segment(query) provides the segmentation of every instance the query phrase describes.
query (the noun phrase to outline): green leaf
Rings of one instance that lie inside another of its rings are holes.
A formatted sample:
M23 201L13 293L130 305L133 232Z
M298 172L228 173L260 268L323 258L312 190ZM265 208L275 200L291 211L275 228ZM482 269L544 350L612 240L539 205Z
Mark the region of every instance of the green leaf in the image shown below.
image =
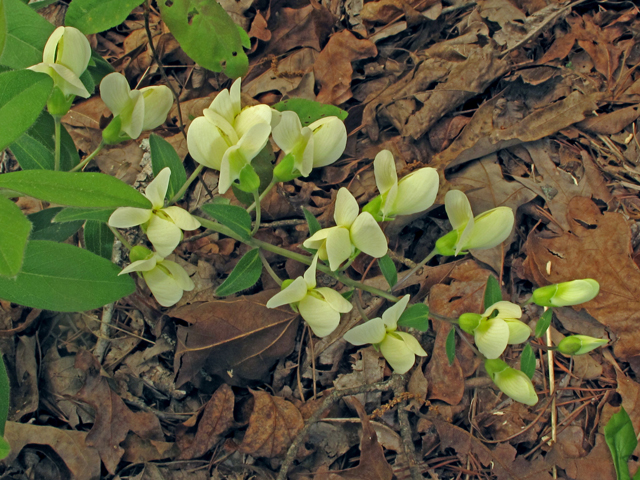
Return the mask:
M35 2L28 4L29 7L34 10L37 11L48 6L53 4L57 2L59 0L40 0Z
M33 125L45 106L53 87L53 80L47 75L27 70L17 70L0 74L0 150L4 149L18 138Z
M453 364L455 360L456 336L456 332L454 327L452 327L449 332L446 341L445 346L446 354L448 359L449 365Z
M216 295L224 297L249 288L253 286L260 278L262 270L262 263L259 256L259 249L253 249L246 253L240 260L227 279L220 285L216 291Z
M347 112L333 105L328 105L306 99L298 98L292 98L273 105L273 108L279 111L293 111L297 113L303 126L307 126L312 123L322 118L330 116L335 116L339 118L343 121L347 118L348 114Z
M153 172L155 177L164 167L169 167L171 171L171 175L166 196L167 199L171 199L187 181L187 176L182 161L171 144L157 135L151 134L149 139Z
M404 311L397 323L400 326L411 327L423 332L427 331L429 328L429 310L428 306L422 303L418 303L413 305Z
M105 31L124 22L131 13L133 9L142 4L142 0L74 0L69 6L65 19L65 23L80 30L87 35Z
M262 193L270 183L273 177L273 161L275 160L275 156L269 144L267 144L265 148L252 160L251 165L258 176L260 180L259 192ZM235 183L232 186L233 193L240 202L248 206L253 203L254 199L252 194L240 190Z
M115 301L134 292L135 284L132 278L127 275L117 276L121 269L109 261L83 249L68 244L45 241L30 241L27 245L23 267L15 279L0 278L0 298L25 306L62 312L88 311Z
M520 364L520 370L526 374L531 380L535 372L536 364L536 360L535 355L531 346L528 342L521 353Z
M303 212L308 225L309 231L309 236L313 235L322 228L320 224L314 215L305 208L303 206Z
M69 222L79 220L95 220L103 223L107 223L115 208L98 209L69 207L61 210L52 221L55 223Z
M54 135L54 119L48 112L44 111L29 130L23 134L13 143L9 147L23 170L39 169L54 170L54 150L55 146ZM79 163L80 159L75 144L63 124L61 130L61 169L66 172Z
M8 442L4 437L0 437L0 460L6 458L9 454L11 450L10 446Z
M240 34L240 29L233 21L227 13L215 0L158 0L162 18L186 54L203 67L215 72L224 72L229 78L236 78L244 75L248 69L248 59L243 49L243 44L249 49L248 36Z
M111 261L114 241L114 235L107 225L105 223L92 220L90 220L85 223L84 232L84 240L86 249L99 256Z
M0 5L0 64L16 69L22 69L42 62L44 46L55 27L26 5L18 0L1 0Z
M4 361L4 360L0 354L0 439L4 434L6 421L7 421L10 404L10 385ZM8 444L5 439L4 444L0 440L0 459L6 457L6 455L2 456L2 454Z
M48 240L58 242L64 241L74 234L82 227L83 221L79 220L63 223L52 223L53 219L62 209L61 207L48 208L27 216L33 225L33 230L29 240Z
M543 314L536 324L535 331L535 337L538 338L542 337L545 334L551 323L552 319L553 312L551 308L548 308Z
M207 214L239 235L241 239L248 240L251 238L251 216L243 207L229 205L208 203L201 207Z
M23 263L25 248L32 226L28 220L17 205L7 198L0 196L0 275L8 277L12 277L18 274Z
M492 305L502 300L502 294L500 286L498 280L492 275L490 275L487 280L484 295L484 308L485 310Z
M378 259L378 263L381 270L390 287L394 287L398 280L397 275L397 271L395 265L393 261L387 253L384 256Z
M637 445L637 439L629 416L622 406L620 411L611 417L604 430L606 442L610 449L618 480L630 480L630 475L627 462L629 457L633 452Z
M99 85L103 78L107 75L111 73L115 72L114 67L108 62L98 53L92 49L92 53L89 65L86 70L92 75L93 81L95 85Z
M150 209L152 206L150 201L139 192L125 183L109 175L91 172L65 172L42 170L30 170L7 173L0 176L0 189L6 189L56 204L68 206L100 208L110 208L126 206Z

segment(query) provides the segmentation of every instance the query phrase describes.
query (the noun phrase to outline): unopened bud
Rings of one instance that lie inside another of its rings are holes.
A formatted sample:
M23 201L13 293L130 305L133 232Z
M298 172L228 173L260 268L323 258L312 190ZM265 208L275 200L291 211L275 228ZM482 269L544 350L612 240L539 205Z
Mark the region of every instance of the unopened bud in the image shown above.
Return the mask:
M527 375L523 372L509 367L504 361L497 359L485 360L485 369L496 385L501 391L514 400L532 406L538 402L538 397L531 381Z
M546 286L534 290L532 297L533 302L540 306L555 307L569 306L576 305L587 302L596 297L599 292L599 285L597 281L592 279L582 279Z
M607 343L607 340L603 339L599 339L584 335L576 335L565 337L557 346L558 351L566 355L572 356L585 354Z
M473 333L480 324L483 318L480 314L472 313L465 313L459 316L458 322L461 329L468 333Z

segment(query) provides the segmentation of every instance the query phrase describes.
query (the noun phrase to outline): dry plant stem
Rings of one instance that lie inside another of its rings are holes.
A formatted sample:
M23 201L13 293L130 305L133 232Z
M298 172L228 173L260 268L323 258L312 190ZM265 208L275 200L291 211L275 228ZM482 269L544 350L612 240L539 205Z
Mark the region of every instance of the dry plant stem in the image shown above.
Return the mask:
M54 123L55 146L54 147L54 170L59 172L60 168L61 146L61 117L57 115L53 115Z
M168 205L172 205L179 201L193 181L197 178L205 166L203 164L199 164L191 175L174 196L170 200Z
M283 461L278 475L277 480L286 480L288 471L292 464L301 445L309 432L310 428L321 419L323 413L339 400L343 397L365 393L381 391L386 391L392 389L396 381L396 375L393 375L390 379L377 383L339 390L335 390L325 398L320 406L308 420L304 427L300 431L289 448Z
M90 154L81 162L70 170L70 172L74 172L82 170L103 148L105 145L103 141L101 141L97 148Z
M435 249L430 252L428 256L424 258L421 262L417 264L406 274L398 281L391 291L396 293L403 283L404 283L417 271L421 268L434 257L438 253Z
M165 83L172 93L176 102L179 125L179 128L186 141L186 134L182 117L179 95L174 89L166 73L153 43L153 39L149 24L150 0L145 0L143 4L144 6L144 24L146 33L153 58L157 65L163 79Z
M397 408L397 412L400 428L400 432L405 456L409 464L410 475L412 480L420 480L423 478L419 467L416 461L415 449L412 437L412 433L408 418L407 410L406 412L405 408L408 401L404 400L400 402ZM394 375L391 379L396 378L392 385L394 396L398 398L405 392L404 377Z
M551 411L551 445L555 445L557 437L557 413L555 391L554 355L553 349L547 352L549 383L549 394L552 398ZM551 328L548 328L546 334L546 340L547 346L551 347L553 346L551 336ZM554 465L553 472L553 479L557 478L557 471ZM546 312L547 307L543 308Z
M100 329L100 336L96 344L95 350L95 354L100 364L103 361L108 347L110 345L110 341L109 337L111 332L110 326L112 319L115 306L115 301L103 307ZM121 261L121 248L118 242L114 242L112 249L112 261L117 264ZM116 230L111 227L108 227L113 230Z

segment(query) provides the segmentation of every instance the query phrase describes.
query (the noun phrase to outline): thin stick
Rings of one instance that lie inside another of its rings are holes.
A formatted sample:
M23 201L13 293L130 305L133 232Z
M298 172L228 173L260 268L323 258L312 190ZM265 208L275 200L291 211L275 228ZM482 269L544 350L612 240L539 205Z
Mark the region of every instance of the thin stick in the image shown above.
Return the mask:
M303 391L303 387L301 381L301 356L303 347L303 343L308 326L305 322L304 327L300 341L300 346L298 356L297 380L300 397L303 403L306 402Z
M551 411L551 445L555 445L557 438L557 413L555 391L554 353L552 349L547 352L549 383L549 393L552 398ZM553 345L551 337L551 328L548 328L546 334L546 342L548 347L552 347ZM554 465L552 472L555 480L557 477L557 471ZM544 311L546 311L548 307L544 307Z
M426 257L406 274L396 284L390 291L395 292L399 289L401 285L405 283L415 272L421 268L434 257L437 253L436 248L430 252L428 256Z
M408 418L407 411L405 410L406 400L402 400L398 406L397 412L404 452L405 455L409 464L410 475L412 480L420 480L423 478L419 467L417 464L415 454L415 448L412 437L412 433ZM400 382L396 380L393 385L394 396L397 398L401 398L405 391L404 382Z

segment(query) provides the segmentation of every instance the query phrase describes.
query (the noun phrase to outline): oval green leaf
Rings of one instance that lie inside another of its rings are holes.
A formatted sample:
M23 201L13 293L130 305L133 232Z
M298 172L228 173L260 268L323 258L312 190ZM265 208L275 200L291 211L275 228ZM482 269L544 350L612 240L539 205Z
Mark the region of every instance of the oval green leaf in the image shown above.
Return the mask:
M69 207L63 209L57 214L53 220L54 223L70 222L78 220L93 220L105 223L107 223L115 208L98 209Z
M535 355L531 346L528 342L521 353L520 364L520 370L524 373L531 379L532 379L535 372L536 364L536 360Z
M4 188L18 193L61 205L79 207L106 208L127 206L150 209L152 204L145 196L130 186L115 177L101 173L65 172L41 170L29 170L7 173L0 176L0 189Z
M0 150L4 149L18 138L33 125L45 106L53 87L53 81L48 75L27 70L17 70L0 74Z
M240 207L230 205L209 203L204 205L201 207L207 214L239 235L241 239L248 240L251 238L251 216L246 210Z
M262 270L262 264L259 255L259 249L253 249L245 254L238 263L227 279L220 285L216 291L216 295L221 297L230 295L249 288L253 286L259 280Z
M549 307L543 314L536 324L535 331L535 337L538 338L542 337L544 335L551 324L553 314L553 310Z
M134 292L136 284L129 275L118 276L121 269L109 261L83 249L68 244L45 241L30 241L27 245L22 269L15 279L0 278L0 298L25 306L62 312L88 311L115 301Z
M66 241L70 236L74 234L82 227L83 221L79 220L63 223L52 223L53 219L62 209L62 207L55 207L42 210L38 212L28 215L28 219L33 225L33 230L29 240L48 240L58 242Z
M388 254L384 254L386 255L378 259L378 263L382 273L391 288L394 287L398 280L396 267L393 261Z
M24 256L25 248L32 225L17 205L7 198L0 196L0 224L2 227L0 230L0 275L8 277L12 277L18 274L22 265Z
M485 310L492 305L502 300L502 294L500 286L498 281L493 275L489 275L486 286L484 294L484 306Z
M171 199L187 181L186 173L183 164L173 146L161 137L152 133L149 138L152 167L155 178L163 168L169 167L171 171L170 179L166 196L167 199Z
M398 325L401 326L414 328L425 333L429 328L429 323L428 319L429 315L429 310L428 306L422 303L418 303L405 310L398 321Z
M74 0L69 6L66 14L65 21L66 25L74 27L78 29L87 35L97 33L108 30L124 22L131 13L133 9L142 4L142 0Z
M99 256L111 261L114 241L114 235L106 223L90 220L85 223L84 232L84 239L86 249Z

